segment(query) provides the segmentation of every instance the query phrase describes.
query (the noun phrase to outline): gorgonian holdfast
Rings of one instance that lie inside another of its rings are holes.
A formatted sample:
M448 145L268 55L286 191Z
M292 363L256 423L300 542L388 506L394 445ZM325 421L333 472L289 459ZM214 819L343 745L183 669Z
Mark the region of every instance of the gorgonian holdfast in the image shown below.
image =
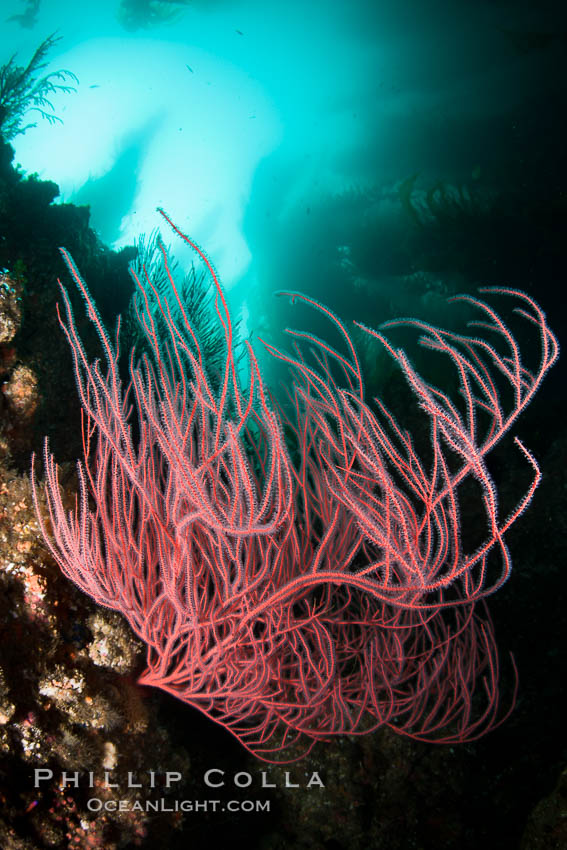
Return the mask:
M230 731L251 753L266 761L294 760L310 750L315 741L339 734L362 734L384 725L412 738L450 743L475 739L504 720L498 701L499 662L492 625L482 599L504 583L512 566L503 535L529 504L541 477L535 459L517 438L516 445L534 472L530 486L507 518L499 517L496 488L484 460L531 400L558 355L558 345L539 306L526 294L508 289L483 290L517 301L516 312L539 333L540 360L531 372L523 364L518 342L495 309L479 299L463 296L480 314L481 339L402 319L423 332L422 344L445 355L455 368L462 399L461 407L419 375L402 350L395 349L382 334L364 327L396 360L431 429L427 463L409 434L380 400L365 402L360 363L347 329L332 312L305 296L287 293L324 313L344 337L343 353L310 334L292 331L295 356L262 344L290 367L289 404L279 406L266 392L258 362L248 342L249 380L244 389L234 361L231 319L217 274L205 253L160 210L171 227L204 261L217 292L215 305L226 343L221 374L212 378L162 250L175 311L148 277L133 273L138 291L139 319L148 343L139 361L131 351L128 386L123 386L118 369L118 341L113 345L70 255L60 249L101 339L107 366L89 361L77 332L68 295L61 285L65 313L58 317L71 347L83 416L84 460L78 463L79 493L74 511L64 510L57 465L45 444L46 521L31 464L35 504L44 539L64 574L98 603L121 612L147 647L147 668L139 681L172 693ZM462 542L461 490L470 480L477 482L478 502L486 517L486 537L469 553ZM160 339L154 319L156 302L162 318ZM495 576L489 554L500 555Z

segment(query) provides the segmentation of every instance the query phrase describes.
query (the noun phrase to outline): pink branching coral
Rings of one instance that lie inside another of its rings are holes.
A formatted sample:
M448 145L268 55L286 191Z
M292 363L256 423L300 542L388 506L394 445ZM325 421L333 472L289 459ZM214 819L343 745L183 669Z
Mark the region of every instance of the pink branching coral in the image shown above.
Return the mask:
M518 314L540 335L540 360L531 372L523 364L518 342L491 305L464 297L481 315L475 324L491 342L404 320L423 332L422 344L445 355L456 371L462 398L461 408L419 375L401 350L394 349L384 336L366 328L395 358L431 427L428 460L381 402L366 403L359 360L347 330L329 310L298 294L286 293L325 314L345 338L343 354L312 335L293 331L294 357L265 344L270 353L290 366L289 405L281 407L268 397L253 349L247 344L250 377L244 390L234 362L231 318L214 269L203 252L162 213L171 226L204 259L216 288L216 308L226 339L224 369L213 381L163 255L181 322L148 279L136 279L140 295L140 318L152 356L130 357L130 384L124 387L118 374L118 348L109 339L86 287L66 250L61 251L101 338L107 366L89 362L76 329L68 296L62 287L65 313L60 322L71 346L83 415L84 462L78 465L80 489L75 511L65 512L55 462L46 445L45 466L49 528L35 501L45 540L65 575L98 603L121 612L147 647L147 669L140 680L177 696L229 730L256 756L267 761L299 758L318 740L339 734L362 734L383 725L418 739L448 742L473 740L503 720L498 701L498 657L492 626L482 599L504 583L512 566L503 536L530 502L541 477L536 461L518 439L515 444L533 470L532 483L509 516L499 517L496 489L484 459L531 400L559 352L540 307L528 295L510 290L484 290L516 301ZM486 519L486 538L470 552L465 546L460 508L463 486L476 481ZM169 338L158 340L148 298L150 291L163 316Z

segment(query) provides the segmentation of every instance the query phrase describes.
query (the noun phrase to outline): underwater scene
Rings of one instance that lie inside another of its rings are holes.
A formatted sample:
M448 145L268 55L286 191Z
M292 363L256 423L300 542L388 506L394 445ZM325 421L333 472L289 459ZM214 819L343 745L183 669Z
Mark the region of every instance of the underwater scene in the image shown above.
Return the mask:
M0 5L0 850L247 847L262 850L559 850L567 847L567 760L565 666L567 527L567 393L564 367L567 186L563 118L567 96L567 7L558 0L146 0L4 0Z

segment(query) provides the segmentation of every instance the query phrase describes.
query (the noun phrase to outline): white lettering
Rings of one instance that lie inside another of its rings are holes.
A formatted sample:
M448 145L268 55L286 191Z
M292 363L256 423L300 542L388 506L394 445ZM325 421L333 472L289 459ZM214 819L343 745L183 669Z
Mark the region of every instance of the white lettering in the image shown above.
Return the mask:
M65 787L69 786L71 783L73 787L78 788L79 786L79 773L80 772L76 771L71 774L67 774L67 772L63 770L61 777L61 782L64 788Z
M318 772L313 772L307 784L307 788L311 788L313 784L321 788L325 787L324 784L319 775Z
M276 783L269 783L267 778L267 774L266 770L261 772L262 780L262 788L277 788Z
M108 788L117 788L119 787L117 783L111 783L110 779L111 777L111 772L109 771L105 771L104 774L104 778L105 786Z
M224 785L224 779L221 778L221 781L217 783L213 782L211 779L212 774L220 774L221 777L224 777L224 771L219 769L208 769L204 775L204 780L205 784L209 787L220 787Z
M299 784L293 783L290 782L290 775L288 771L286 771L284 775L285 775L285 787L288 788L300 788Z
M53 774L52 770L48 769L34 769L34 787L38 788L40 782L53 778Z

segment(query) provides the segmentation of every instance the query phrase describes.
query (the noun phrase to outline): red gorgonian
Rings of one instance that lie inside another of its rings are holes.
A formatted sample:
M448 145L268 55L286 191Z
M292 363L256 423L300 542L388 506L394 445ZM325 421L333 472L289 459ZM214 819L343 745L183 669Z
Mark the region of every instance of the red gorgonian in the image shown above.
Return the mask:
M45 493L50 524L40 510L36 480L32 473L36 510L46 543L64 574L98 603L121 612L147 647L147 668L140 680L175 695L230 731L254 756L269 761L293 760L308 752L316 741L340 734L363 734L383 725L415 739L458 743L479 737L504 719L498 703L498 653L483 599L506 582L512 564L503 536L530 502L541 477L535 458L516 437L516 447L533 471L531 483L509 516L500 517L496 489L485 459L533 397L559 352L542 310L528 295L509 289L483 290L515 302L515 311L539 337L539 363L530 370L523 363L518 342L493 306L470 296L459 297L478 311L478 339L404 319L422 332L421 345L443 354L455 373L461 397L459 405L420 376L402 350L395 349L381 333L358 326L384 346L400 367L429 427L429 446L425 453L380 400L365 401L359 358L346 328L329 310L301 294L286 293L326 315L345 340L342 352L310 334L292 331L294 356L263 343L271 354L289 365L288 403L276 404L267 393L253 348L247 344L249 375L245 389L235 365L231 319L217 276L206 255L161 212L173 229L204 260L216 289L216 309L226 342L222 374L212 377L162 251L176 310L172 311L148 277L136 279L141 307L138 315L150 352L130 359L128 387L119 378L117 351L68 252L61 250L103 344L106 366L89 361L77 332L69 299L62 286L65 314L60 321L71 348L83 416L84 461L78 464L79 490L75 510L65 512L54 457L45 449ZM470 482L476 482L476 512L485 514L483 541L468 545L461 502ZM163 321L159 339L148 299L157 303Z

